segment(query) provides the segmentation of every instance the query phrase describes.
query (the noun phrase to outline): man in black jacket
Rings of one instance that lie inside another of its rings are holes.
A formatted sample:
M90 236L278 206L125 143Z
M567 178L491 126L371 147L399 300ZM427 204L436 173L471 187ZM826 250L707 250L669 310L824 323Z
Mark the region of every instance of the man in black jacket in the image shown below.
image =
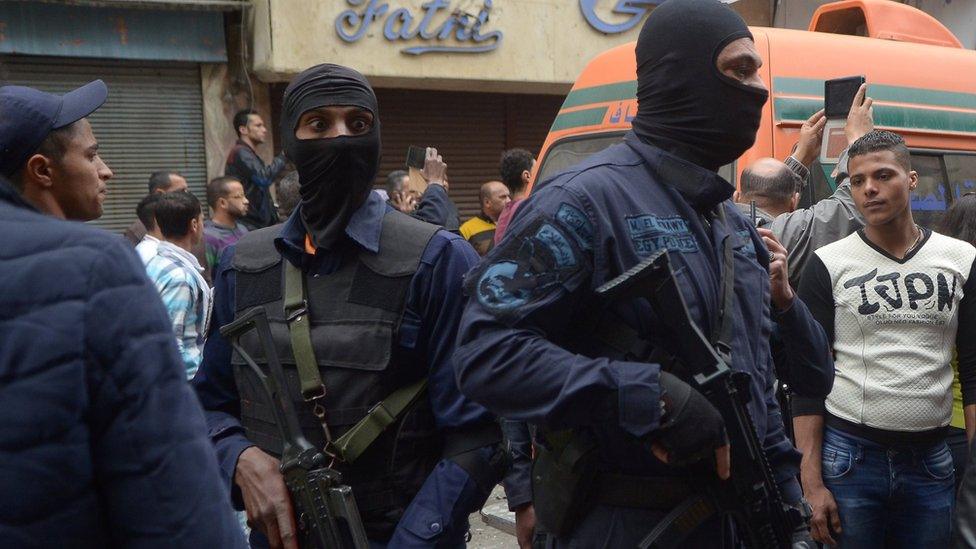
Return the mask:
M254 110L247 109L237 112L234 118L234 124L238 137L238 141L228 154L224 175L235 177L243 183L246 195L250 205L247 215L240 220L250 231L277 224L278 218L269 190L274 180L285 167L285 158L281 153L274 158L270 164L266 164L254 150L265 141L268 131L261 117Z

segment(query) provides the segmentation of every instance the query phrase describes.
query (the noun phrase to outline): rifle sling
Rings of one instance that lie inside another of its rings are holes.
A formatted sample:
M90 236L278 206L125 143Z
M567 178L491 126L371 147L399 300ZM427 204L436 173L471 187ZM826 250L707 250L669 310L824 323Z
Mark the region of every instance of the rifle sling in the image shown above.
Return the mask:
M349 463L353 462L391 425L401 418L404 414L419 397L424 394L427 386L427 379L424 378L416 382L398 389L389 395L382 401L373 406L363 419L358 422L334 442L334 447L343 461Z
M289 330L291 347L295 360L303 398L308 402L324 397L326 392L314 353L311 339L309 315L303 271L287 260L282 260L285 272L284 311ZM344 434L330 444L343 462L352 463L392 424L396 422L426 390L427 382L425 378L396 390L371 408L367 414Z
M684 546L683 542L691 532L695 531L700 525L715 515L717 510L713 502L706 495L698 494L686 499L665 516L638 545L639 549L677 549Z
M287 260L283 260L285 279L285 284L283 305L285 317L288 325L292 350L296 363L303 398L307 401L317 397L324 396L325 387L320 374L314 353L310 333L310 322L303 273L301 269Z
M723 263L720 287L721 304L717 316L712 335L712 343L720 352L725 354L726 361L732 349L732 321L734 305L734 257L732 245L733 236L730 231L723 242ZM717 216L721 221L725 229L729 231L724 205L719 203Z

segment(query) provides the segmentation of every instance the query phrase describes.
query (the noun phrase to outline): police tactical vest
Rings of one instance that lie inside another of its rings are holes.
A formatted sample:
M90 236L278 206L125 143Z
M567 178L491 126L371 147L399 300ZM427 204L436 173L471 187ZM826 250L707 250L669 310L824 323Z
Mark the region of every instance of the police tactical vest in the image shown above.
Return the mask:
M378 254L350 245L343 254L340 268L328 275L305 275L312 347L327 392L324 401L327 422L335 439L339 437L365 416L369 409L399 388L419 380L427 369L410 371L394 354L406 302L407 291L429 240L439 228L395 212L384 215ZM403 512L441 456L441 443L427 398L420 398L403 417L391 426L352 464L336 464L354 493L369 537L378 540L388 539ZM251 232L238 242L233 264L236 274L236 315L260 305L265 308L278 355L284 369L290 397L294 401L303 433L313 445L322 448L326 442L321 425L302 396L283 306L283 258L273 244L281 229L277 226ZM264 451L280 457L283 443L261 384L235 353L232 361L241 402L241 418L247 437ZM242 347L264 368L264 355L253 332L241 338Z

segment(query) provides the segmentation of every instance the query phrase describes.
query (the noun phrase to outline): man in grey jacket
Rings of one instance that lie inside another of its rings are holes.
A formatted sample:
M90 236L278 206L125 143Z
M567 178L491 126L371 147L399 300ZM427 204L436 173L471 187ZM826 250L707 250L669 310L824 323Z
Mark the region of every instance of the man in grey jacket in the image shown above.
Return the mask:
M846 149L838 162L834 176L838 184L834 193L807 208L780 215L768 226L788 251L789 277L793 288L798 287L800 276L807 261L814 251L823 246L845 237L864 226L863 219L856 209L851 193L847 165L847 154ZM823 111L819 111L802 125L801 136L796 149L786 162L805 182L809 173L808 167L819 155L821 134L825 121ZM873 100L866 96L866 85L862 85L856 95L848 116L845 131L848 145L874 129L872 105Z

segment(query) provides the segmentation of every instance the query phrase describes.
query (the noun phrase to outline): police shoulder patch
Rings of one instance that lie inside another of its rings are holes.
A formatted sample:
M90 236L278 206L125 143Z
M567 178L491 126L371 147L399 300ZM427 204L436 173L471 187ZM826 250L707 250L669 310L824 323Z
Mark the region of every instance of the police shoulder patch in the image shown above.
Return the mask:
M587 250L593 250L594 232L593 226L588 217L579 209L573 205L563 202L557 210L555 218L558 221L571 231L583 248Z
M484 263L466 278L466 292L495 315L515 315L519 309L561 289L574 289L589 270L589 265L575 233L562 224L549 217L540 215L529 223L518 233L506 237L501 247L493 251Z

